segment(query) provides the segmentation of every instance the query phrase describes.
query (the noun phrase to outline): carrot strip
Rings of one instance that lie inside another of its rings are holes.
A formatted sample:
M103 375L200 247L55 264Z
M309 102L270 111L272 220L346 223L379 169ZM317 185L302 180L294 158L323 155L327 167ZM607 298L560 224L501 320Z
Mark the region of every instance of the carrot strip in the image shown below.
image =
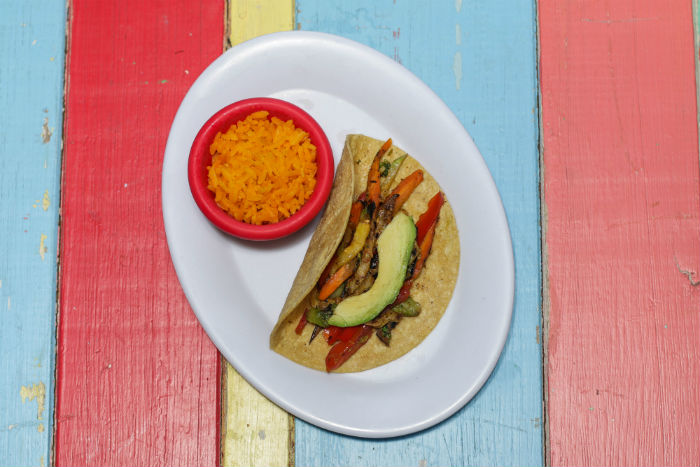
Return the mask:
M380 160L393 143L390 137L382 146L377 153L373 161L368 175L367 190L369 201L373 202L376 206L379 202L381 193L380 174Z
M379 164L380 160L378 153L371 165L368 177L367 190L369 201L374 203L376 205L379 201L381 192Z
M334 256L324 269L317 283L317 287L322 287L328 280L331 274L331 272L335 264L335 261L336 257Z
M389 196L398 195L395 203L394 214L398 213L403 204L410 196L415 189L423 180L423 174L422 170L416 170L401 181L394 189Z
M381 157L390 149L393 143L391 138L389 138L382 146L378 152L378 153L380 156Z
M365 196L361 196L361 198L354 202L351 208L349 223L350 225L355 226L357 225L360 219L363 207L364 207L362 200Z
M354 262L346 263L346 264L339 269L328 279L319 292L318 300L324 300L330 296L341 284L353 274L355 265Z

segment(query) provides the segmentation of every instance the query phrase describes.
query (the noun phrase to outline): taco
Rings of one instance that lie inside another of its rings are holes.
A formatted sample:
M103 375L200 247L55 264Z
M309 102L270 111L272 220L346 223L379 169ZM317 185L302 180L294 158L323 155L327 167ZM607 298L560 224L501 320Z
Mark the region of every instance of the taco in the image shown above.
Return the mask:
M455 287L459 267L460 245L454 214L438 184L416 160L392 144L390 138L386 143L361 135L348 135L338 167L327 207L313 236L270 338L271 349L300 364L319 370L342 372L357 372L383 365L400 357L418 345L434 328L447 308Z

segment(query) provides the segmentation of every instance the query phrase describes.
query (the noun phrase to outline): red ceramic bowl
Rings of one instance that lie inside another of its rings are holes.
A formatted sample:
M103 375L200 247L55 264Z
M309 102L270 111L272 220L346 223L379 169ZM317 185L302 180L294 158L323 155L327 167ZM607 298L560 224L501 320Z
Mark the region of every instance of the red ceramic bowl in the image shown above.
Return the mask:
M230 104L219 111L206 122L197 134L192 145L188 162L188 176L191 192L198 206L205 216L217 227L223 231L239 238L261 241L281 238L299 230L313 219L324 205L330 193L334 174L334 161L331 147L325 134L316 121L302 109L286 101L269 98L250 98ZM215 202L213 193L207 189L208 181L207 167L211 165L212 158L209 147L217 133L227 131L231 125L246 118L250 113L266 109L270 115L286 121L291 119L297 128L301 128L309 134L311 141L317 148L317 181L313 193L304 206L291 216L275 224L255 225L238 221L221 209Z

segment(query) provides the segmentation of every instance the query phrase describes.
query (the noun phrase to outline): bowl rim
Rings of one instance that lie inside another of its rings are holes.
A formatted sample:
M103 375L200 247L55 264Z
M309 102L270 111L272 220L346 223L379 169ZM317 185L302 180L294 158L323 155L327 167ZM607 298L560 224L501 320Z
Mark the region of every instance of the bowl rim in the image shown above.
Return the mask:
M204 123L195 137L190 150L188 161L188 180L191 193L197 205L206 218L219 229L229 234L242 239L259 241L279 239L297 231L310 222L320 211L330 194L335 169L332 149L325 133L316 120L304 110L290 102L279 99L266 97L252 97L228 104L213 115ZM296 127L306 131L317 150L317 165L316 184L311 196L298 211L282 221L272 224L256 225L238 221L218 206L214 199L214 195L207 187L207 173L206 168L211 162L210 145L218 131L226 131L233 124L260 110L268 111L270 115L286 121L291 119Z

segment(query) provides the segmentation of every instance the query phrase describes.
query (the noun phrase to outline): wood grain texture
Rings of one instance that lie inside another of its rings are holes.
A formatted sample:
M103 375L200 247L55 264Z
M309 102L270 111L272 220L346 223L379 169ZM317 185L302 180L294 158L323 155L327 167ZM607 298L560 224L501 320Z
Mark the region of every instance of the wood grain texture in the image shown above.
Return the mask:
M290 431L294 426L294 418L268 400L243 379L230 364L226 363L225 370L225 404L223 408L223 425L222 466L230 467L280 466L293 465L293 446L290 442ZM290 460L290 446L292 456Z
M222 466L246 466L250 467L294 465L294 445L293 440L294 418L268 400L250 385L226 361L223 386L225 404L222 415ZM228 36L229 44L234 46L246 40L268 33L280 31L291 30L294 20L294 0L261 1L257 0L231 0L228 6Z
M538 125L535 34L535 8L532 2L488 2L358 1L350 3L341 1L297 0L297 24L300 29L329 32L365 43L403 64L425 82L445 101L471 134L489 166L502 196L511 227L516 263L516 295L512 327L504 352L491 378L474 399L454 416L436 427L414 435L388 440L364 440L332 434L300 421L296 422L296 465L541 465L543 461L542 432L541 348L539 337L541 291L538 182Z
M696 92L696 106L698 110L698 126L700 129L700 0L692 0L693 14L694 45L695 66Z
M56 289L59 189L62 124L65 30L66 7L64 1L32 2L0 1L0 139L0 321L0 465L47 465L50 461L53 419Z
M698 338L700 306L700 184L691 2L640 0L562 2L545 0L539 1L544 178L544 192L548 218L546 236L549 287L548 404L550 455L551 465L698 465L700 461L700 344Z
M161 211L161 165L168 131L176 110L193 79L222 51L224 3L220 2L175 0L147 2L74 0L71 5L69 79L66 112L61 235L62 240L55 456L57 465L214 465L219 462L219 354L201 328L188 305L172 268L166 244Z

